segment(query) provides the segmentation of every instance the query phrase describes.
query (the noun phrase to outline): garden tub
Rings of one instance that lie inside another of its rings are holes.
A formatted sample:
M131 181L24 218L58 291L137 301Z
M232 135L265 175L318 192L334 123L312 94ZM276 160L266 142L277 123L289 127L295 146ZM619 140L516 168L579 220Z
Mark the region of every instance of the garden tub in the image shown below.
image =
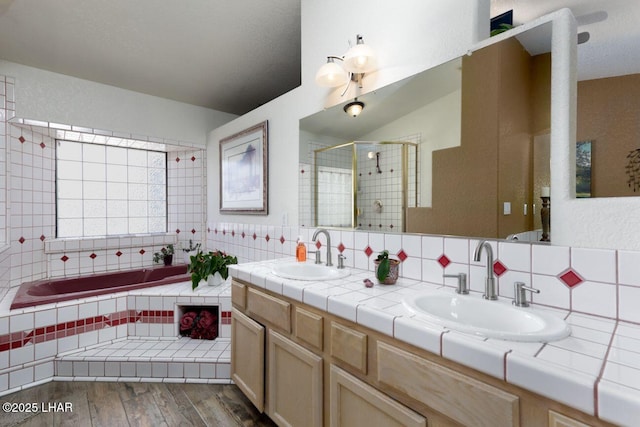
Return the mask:
M93 296L119 292L124 292L137 289L174 283L189 281L190 277L187 273L187 264L168 266L96 274L70 278L45 279L21 284L10 308L15 309L89 297Z

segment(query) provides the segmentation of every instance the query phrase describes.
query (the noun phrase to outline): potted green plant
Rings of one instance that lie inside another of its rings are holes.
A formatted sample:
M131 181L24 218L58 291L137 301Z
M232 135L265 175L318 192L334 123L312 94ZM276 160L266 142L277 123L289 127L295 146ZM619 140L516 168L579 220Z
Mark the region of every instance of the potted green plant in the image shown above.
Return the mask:
M162 248L159 252L155 252L153 258L153 262L156 263L163 261L165 266L169 266L172 265L173 258L174 252L174 244L168 244L167 246Z
M395 284L398 278L400 261L396 259L389 258L389 254L388 250L382 250L374 261L375 267L375 274L380 284Z
M237 257L229 255L219 250L204 253L199 251L190 258L189 273L191 273L192 285L192 289L195 289L203 280L208 282L212 286L218 285L224 282L228 277L228 266L232 264L237 264Z
M192 239L189 239L189 246L187 247L183 247L182 250L184 254L185 265L186 264L190 264L190 260L191 256L199 251L201 245L202 244L198 243L194 245Z

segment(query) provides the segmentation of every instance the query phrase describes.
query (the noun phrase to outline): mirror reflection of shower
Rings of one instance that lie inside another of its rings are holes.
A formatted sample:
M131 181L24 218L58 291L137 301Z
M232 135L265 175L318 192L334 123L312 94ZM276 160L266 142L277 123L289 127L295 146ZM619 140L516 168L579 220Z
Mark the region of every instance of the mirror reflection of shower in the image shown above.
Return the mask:
M418 168L417 164L419 136L396 141L371 142L367 141L355 141L314 150L312 189L314 225L328 227L346 227L369 230L405 232L406 208L418 206Z

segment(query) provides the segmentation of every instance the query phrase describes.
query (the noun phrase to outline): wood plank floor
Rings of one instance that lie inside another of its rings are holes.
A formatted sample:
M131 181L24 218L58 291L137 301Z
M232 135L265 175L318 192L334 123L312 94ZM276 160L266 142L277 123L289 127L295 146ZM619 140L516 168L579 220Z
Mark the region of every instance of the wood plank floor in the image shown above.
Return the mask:
M11 413L3 412L0 416L0 426L42 427L47 426L63 426L100 427L136 426L171 427L177 426L254 427L271 427L275 425L267 416L259 413L235 385L154 383L96 382L59 382L55 381L1 397L0 402L45 404L46 409L50 403L63 402L72 402L72 411L66 412Z

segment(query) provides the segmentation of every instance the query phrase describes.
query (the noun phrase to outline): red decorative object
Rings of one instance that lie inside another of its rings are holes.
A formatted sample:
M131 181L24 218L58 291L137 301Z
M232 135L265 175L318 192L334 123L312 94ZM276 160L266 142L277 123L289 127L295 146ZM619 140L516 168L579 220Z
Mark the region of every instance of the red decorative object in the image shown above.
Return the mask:
M39 144L42 149L43 149L47 146L43 143L45 142L42 142Z
M218 317L215 309L209 308L193 308L183 314L180 320L180 335L190 337L196 339L203 339L212 340L218 337Z
M400 261L404 262L408 257L408 254L403 250L401 250L397 255L400 260Z
M367 257L370 257L373 252L372 248L369 246L367 246L364 251Z
M20 237L20 239L18 239L18 242L22 244L26 241L24 237Z
M584 280L576 273L572 270L570 269L564 273L559 277L561 281L562 281L568 286L571 288L583 282Z
M446 255L442 254L444 255L440 256L437 260L440 265L444 268L446 268L451 262Z
M507 270L506 266L505 266L499 261L495 261L493 266L493 270L497 277L498 275L498 277L505 273Z
M94 259L98 256L94 253L93 253L89 256L91 259Z
M340 243L337 248L338 248L339 252L342 253L343 253L346 248L343 243Z
M25 142L25 138L22 136L20 136L19 139L20 143L24 143Z

